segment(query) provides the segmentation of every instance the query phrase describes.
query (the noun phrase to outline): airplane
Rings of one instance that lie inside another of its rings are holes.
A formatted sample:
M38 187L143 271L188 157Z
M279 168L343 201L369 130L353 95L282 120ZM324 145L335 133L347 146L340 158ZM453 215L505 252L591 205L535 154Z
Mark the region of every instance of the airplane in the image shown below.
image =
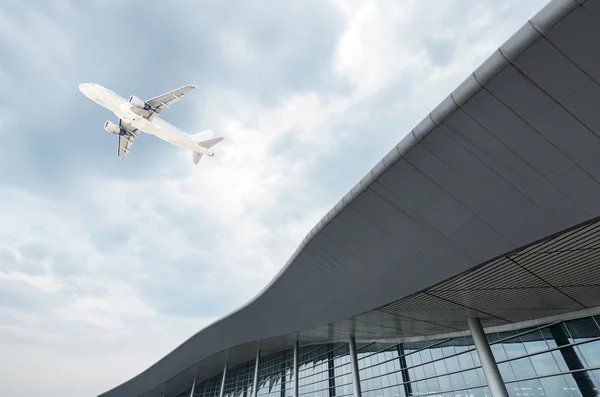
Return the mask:
M187 93L196 87L192 85L187 85L143 102L139 97L131 96L127 100L110 90L100 85L93 83L82 83L77 87L88 98L114 113L119 119L118 125L110 121L105 122L104 129L119 136L118 156L122 161L130 151L135 138L142 132L154 135L165 141L182 148L192 150L192 162L197 165L203 155L213 156L215 152L211 148L223 140L223 137L214 137L214 133L209 129L193 135L189 135L157 116L159 113L173 103L180 100Z

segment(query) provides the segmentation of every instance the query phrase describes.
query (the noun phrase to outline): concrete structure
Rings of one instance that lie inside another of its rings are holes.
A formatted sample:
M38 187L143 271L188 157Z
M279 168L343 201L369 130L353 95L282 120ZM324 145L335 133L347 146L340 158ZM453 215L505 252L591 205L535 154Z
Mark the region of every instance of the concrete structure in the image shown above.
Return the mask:
M243 307L202 330L144 372L101 396L106 397L189 396L195 381L194 396L288 397L397 396L419 395L454 396L596 396L600 377L600 329L595 315L600 313L600 45L600 0L553 0L505 43L401 141L312 230L283 269L261 293ZM471 339L469 324L476 317L488 336ZM499 373L505 385L490 384ZM478 351L493 353L480 358Z

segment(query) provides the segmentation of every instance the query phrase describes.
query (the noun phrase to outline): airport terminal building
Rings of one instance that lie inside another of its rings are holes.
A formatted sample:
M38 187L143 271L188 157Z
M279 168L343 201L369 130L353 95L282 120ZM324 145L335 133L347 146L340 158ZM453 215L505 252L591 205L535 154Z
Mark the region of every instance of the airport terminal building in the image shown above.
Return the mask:
M258 296L231 314L200 331L141 374L107 392L101 397L426 397L587 397L600 395L600 0L553 0L497 50L376 165L311 231L281 271Z

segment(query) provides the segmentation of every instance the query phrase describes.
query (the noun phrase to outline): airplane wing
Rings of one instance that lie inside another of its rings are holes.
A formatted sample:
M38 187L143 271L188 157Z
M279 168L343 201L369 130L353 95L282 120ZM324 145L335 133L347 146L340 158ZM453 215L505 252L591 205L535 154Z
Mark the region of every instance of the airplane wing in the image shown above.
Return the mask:
M119 127L125 132L119 135L118 150L118 155L123 161L131 149L135 138L140 132L139 130L127 123L123 122L119 119Z
M196 88L194 85L187 85L182 87L164 94L148 100L146 102L157 114L161 111L166 107L177 101L181 100L182 97L190 91Z

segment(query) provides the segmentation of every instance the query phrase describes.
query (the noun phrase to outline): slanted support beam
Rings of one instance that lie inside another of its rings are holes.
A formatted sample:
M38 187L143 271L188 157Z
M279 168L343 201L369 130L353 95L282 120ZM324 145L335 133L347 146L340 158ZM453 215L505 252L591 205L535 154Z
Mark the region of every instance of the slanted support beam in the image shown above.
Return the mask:
M193 397L194 395L195 388L196 382L196 377L194 377L194 378L190 394L190 397Z
M257 350L255 362L255 367L253 385L253 397L257 397L258 387L258 376L259 372L260 356L260 343L257 347Z
M503 380L496 362L494 358L489 344L483 329L481 322L478 318L468 318L468 323L473 340L488 384L492 397L508 397L507 389Z
M224 397L224 393L225 383L227 372L227 358L225 362L224 368L221 385L220 390L219 397Z
M293 362L293 386L294 384L293 395L295 397L299 397L299 356L298 358L299 352L299 343L297 340L294 345Z
M359 372L355 338L350 336L349 343L349 347L351 363L351 368L353 388L353 397L361 397L361 389Z

